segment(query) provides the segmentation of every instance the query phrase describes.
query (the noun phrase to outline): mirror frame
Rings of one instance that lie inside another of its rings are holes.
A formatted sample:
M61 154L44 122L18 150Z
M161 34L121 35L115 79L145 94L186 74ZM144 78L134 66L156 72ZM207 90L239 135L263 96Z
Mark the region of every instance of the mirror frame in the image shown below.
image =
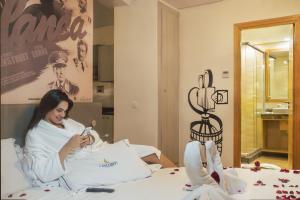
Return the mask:
M288 102L288 95L286 99L276 99L271 97L270 92L270 86L271 88L270 79L270 68L269 64L270 51L271 51L275 52L285 50L283 49L266 49L265 52L264 56L265 58L265 101L268 103L283 103ZM287 89L288 91L288 88Z

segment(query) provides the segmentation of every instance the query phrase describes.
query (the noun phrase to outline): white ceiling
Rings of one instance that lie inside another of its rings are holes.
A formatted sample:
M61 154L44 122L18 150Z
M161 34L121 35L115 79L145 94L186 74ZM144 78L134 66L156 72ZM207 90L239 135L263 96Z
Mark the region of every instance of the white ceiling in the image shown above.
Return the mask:
M186 8L196 6L213 3L218 2L223 0L161 0L163 1L174 7L178 9ZM135 0L97 0L98 2L107 7L113 7L120 6L129 5Z
M223 0L162 0L176 8L180 9L185 8L197 6L207 4L218 2Z

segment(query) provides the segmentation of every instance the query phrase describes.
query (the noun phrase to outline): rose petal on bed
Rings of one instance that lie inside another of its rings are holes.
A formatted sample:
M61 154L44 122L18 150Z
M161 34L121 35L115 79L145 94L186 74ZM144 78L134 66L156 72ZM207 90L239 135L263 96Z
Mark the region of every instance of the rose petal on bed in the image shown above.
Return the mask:
M174 175L176 173L174 172L170 172L171 175Z
M276 193L278 194L282 194L281 190L277 190Z
M300 191L296 191L297 194L300 194Z
M179 169L177 168L175 169L173 170L175 171L179 171Z
M287 183L291 180L288 179L281 178L277 179L283 183Z
M215 170L211 175L212 178L219 184L220 183L220 179L219 175Z
M250 168L251 171L256 172L258 171L258 168L254 167L255 168Z
M50 191L50 189L46 189L43 191L48 192Z
M26 193L23 193L18 196L20 197L26 196Z
M293 173L296 174L300 174L300 170L294 170Z
M289 173L289 170L285 168L282 168L280 171L280 172Z
M260 162L258 161L256 161L255 164L256 167L260 167Z
M273 185L274 188L278 188L280 186L276 185Z

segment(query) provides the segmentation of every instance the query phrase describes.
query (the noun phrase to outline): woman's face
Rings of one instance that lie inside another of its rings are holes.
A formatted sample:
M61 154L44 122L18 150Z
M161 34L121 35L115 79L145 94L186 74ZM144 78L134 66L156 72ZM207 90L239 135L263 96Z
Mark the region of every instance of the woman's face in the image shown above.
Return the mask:
M45 117L45 120L54 125L61 125L64 118L66 114L66 112L68 108L68 102L64 101L61 101L57 106L57 107L47 113Z

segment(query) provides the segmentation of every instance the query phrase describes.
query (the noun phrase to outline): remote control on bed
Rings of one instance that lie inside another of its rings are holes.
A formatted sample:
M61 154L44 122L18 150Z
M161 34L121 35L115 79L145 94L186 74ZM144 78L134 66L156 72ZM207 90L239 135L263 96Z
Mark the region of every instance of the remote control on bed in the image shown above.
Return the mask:
M102 192L111 193L115 191L114 189L110 188L88 188L87 187L86 192Z

